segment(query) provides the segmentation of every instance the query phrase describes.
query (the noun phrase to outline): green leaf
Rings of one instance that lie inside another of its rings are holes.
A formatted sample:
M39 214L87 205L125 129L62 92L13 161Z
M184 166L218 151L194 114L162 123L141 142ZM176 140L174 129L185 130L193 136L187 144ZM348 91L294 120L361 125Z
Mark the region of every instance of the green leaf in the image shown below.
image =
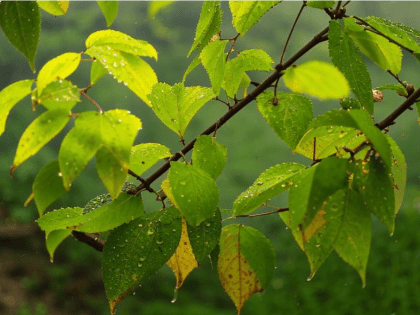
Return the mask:
M187 224L187 228L189 240L195 257L197 262L201 263L213 250L219 242L222 226L222 222L221 213L219 209L217 209L210 218L207 219L195 227Z
M348 182L349 176L347 172L347 167L348 161L344 159L339 159L335 157L331 157L322 160L319 164L305 170L292 179L294 184L290 186L289 195L289 210L291 217L291 224L292 228L296 228L299 224L303 224L303 228L306 228L307 224L312 221L315 216L319 212L327 198L339 190L348 186Z
M64 208L57 210L52 211L39 218L37 222L41 229L45 231L47 239L51 231L65 229L69 226L70 227L76 226L80 223L83 211L84 208L76 207L74 208Z
M342 98L344 99L340 99L340 104L343 109L362 109L362 107L361 103L357 100L353 98Z
M47 85L42 91L38 98L36 99L36 94L38 93L33 93L34 98L35 98L37 103L41 104L49 110L56 110L61 109L69 111L75 106L77 102L80 102L80 95L78 87L72 84L70 81L60 79L52 82ZM38 92L35 89L34 92Z
M217 40L207 45L202 51L200 55L201 61L209 76L212 87L215 95L219 95L225 72L226 64L226 59L224 51L228 41L223 41Z
M116 304L126 297L129 294L140 284L150 276L160 269L169 259L175 251L179 243L181 232L181 219L177 210L173 207L146 215L118 228L111 232L104 247L102 265L103 279L107 296L110 303L111 312L114 312Z
M316 151L315 158L322 158L338 152L341 156L343 145L352 149L361 144L365 139L359 135L361 131L373 146L382 158L389 169L391 168L391 157L390 148L384 135L374 124L368 113L363 110L332 110L318 117L312 121L308 127L308 132L304 135L296 148L296 152L300 153L309 158L313 158L314 138L316 138Z
M47 12L51 14L56 16L65 15L68 9L70 1L41 1L37 0L37 2L38 6Z
M219 200L219 192L216 184L209 174L194 165L187 165L180 162L171 162L171 166L168 177L174 198L177 206L185 218L185 219L189 225L196 226L205 220L211 217L214 212L216 211Z
M10 111L18 102L31 93L31 87L34 81L35 80L23 80L14 83L6 87L0 91L0 136L2 135L5 129L6 122L8 115Z
M242 51L237 57L228 61L226 65L225 76L224 81L222 86L226 91L229 97L233 98L242 82L244 75L246 71L267 71L272 70L272 65L273 61L269 55L265 51L258 49L253 49L249 50Z
M103 113L93 112L84 112L80 114L75 123L75 127L67 134L62 143L59 153L59 164L63 179L64 187L69 191L72 181L76 178L99 149L103 146L105 151L101 151L98 171L105 185L111 194L112 198L116 198L120 192L117 188L122 186L125 180L118 177L120 182L116 183L112 183L115 178L112 172L116 174L120 172L121 168L127 170L131 153L131 148L138 131L141 127L141 121L136 117L126 111L117 109ZM110 170L106 170L107 164Z
M181 83L177 83L172 87L165 83L159 83L154 86L151 94L149 97L153 110L160 120L169 128L177 134L182 136L191 120L201 107L215 96L212 89L199 86L190 87L186 87Z
M81 57L81 53L65 53L53 59L52 59L45 64L40 71L37 78L37 85L38 97L42 94L43 89L49 84L57 80L57 78L64 79L75 71L79 65Z
M58 160L54 160L43 167L38 173L35 178L32 188L32 190L39 215L42 216L46 208L50 205L66 192L63 186L62 180L59 175L60 173L58 162Z
M370 159L367 164L364 160L356 164L353 180L353 186L356 191L358 191L362 198L364 203L371 213L372 213L387 226L391 234L393 233L395 224L394 220L396 211L395 210L395 200L393 182L390 172L387 170L387 166L381 158L375 155L370 157Z
M309 124L313 117L312 104L308 98L300 95L288 93L277 93L275 100L274 93L266 91L257 97L257 102L258 108L261 114L276 133L288 146L294 149L307 130Z
M154 19L157 13L162 10L162 9L175 2L176 1L152 1L150 2L149 3L148 12L148 16L150 19Z
M92 85L97 83L99 79L103 77L104 75L108 73L108 72L101 63L96 60L94 60L91 67L90 79Z
M223 145L217 142L215 138L207 135L203 135L198 137L194 145L192 156L193 164L206 172L215 180L222 172L226 162L227 158L227 148Z
M268 169L261 174L249 188L236 198L233 205L233 209L234 215L245 215L250 213L257 209L265 202L290 188L294 183L294 176L303 170L305 166L301 164L293 163L283 163L274 166Z
M34 1L3 1L0 7L0 26L7 38L13 46L23 54L28 61L33 72L35 72L35 57L41 29L41 21L40 12L37 3Z
M86 43L86 48L91 48L95 47L98 48L100 47L109 50L108 54L112 55L115 51L119 52L123 52L137 56L142 56L154 58L157 61L157 52L153 46L146 41L142 40L135 39L124 33L118 31L112 30L102 30L93 33L87 38ZM101 61L98 57L99 61Z
M396 74L400 73L401 67L402 55L400 47L390 42L381 36L365 30L362 26L356 24L354 18L344 18L345 31L350 37L363 54L364 54L385 71L389 70Z
M362 105L366 109L371 113L373 113L374 109L371 80L370 75L365 65L362 57L348 35L347 35L339 22L333 20L330 22L329 37L329 53L335 66L344 74L350 86L351 90Z
M51 263L53 263L54 255L54 253L56 249L72 232L71 230L58 230L51 232L49 236L46 240L46 246L49 254Z
M184 74L183 77L182 83L184 83L186 79L186 78L190 72L196 68L201 62L200 55L197 55L190 64Z
M394 185L395 205L395 214L397 214L402 204L403 199L406 186L407 176L407 164L403 153L395 141L387 134L386 136L391 148L393 158L392 171L393 181Z
M188 58L194 50L195 51L198 48L204 48L213 36L219 32L221 24L222 18L222 11L220 5L220 1L204 1L201 12L199 21L197 25L194 41L187 56Z
M233 19L232 23L239 34L240 32L243 37L249 30L252 27L256 24L265 13L281 1L229 1L229 5L231 10Z
M68 208L56 210L48 213L43 216L37 221L39 225L46 233L47 239L51 231L65 229L74 229L82 232L93 233L108 231L121 225L127 223L144 214L143 204L141 196L135 196L122 193L119 197L111 202L83 215L83 208Z
M118 1L97 1L98 4L105 18L107 23L107 27L110 27L115 19L118 13Z
M420 46L413 38L408 30L409 28L397 22L389 21L380 17L370 16L363 20L365 20L378 31L391 38L396 42L407 48L412 50L418 53L420 52Z
M132 54L121 51L104 48L112 46L101 45L97 46L93 46L86 51L86 54L96 58L102 65L118 82L122 82L150 107L150 102L146 96L152 91L152 87L158 82L156 74L149 64L143 60Z
M399 84L388 84L382 85L376 88L376 89L381 91L388 90L394 90L400 95L404 96L408 96L407 90L406 89L402 84L398 83Z
M34 155L63 129L70 119L68 110L62 109L58 109L45 112L35 119L27 128L24 132L19 141L14 160L10 173L12 174L17 167L29 158Z
M274 274L275 262L275 254L274 249L269 240L260 232L253 228L241 225L228 225L223 228L220 240L220 252L217 265L221 284L234 303L237 309L239 315L243 305L248 299L254 293L263 291L269 284Z
M161 144L155 143L143 143L132 147L129 168L135 173L140 176L141 175L160 160L166 158L170 158L171 154L170 150L165 146Z
M319 9L330 8L334 5L335 1L308 1L307 4L308 7L317 8Z
M286 86L295 93L305 93L320 98L321 100L332 99L336 99L348 96L350 91L349 85L344 75L334 66L328 63L319 61L310 61L301 65L286 69L283 79Z
M345 204L343 205L344 209L343 220L334 244L334 249L343 260L357 270L362 280L364 287L366 280L366 269L369 255L372 229L371 224L371 218L369 213L363 204L361 197L355 190L349 190L345 199L343 200ZM332 206L330 207L334 210Z

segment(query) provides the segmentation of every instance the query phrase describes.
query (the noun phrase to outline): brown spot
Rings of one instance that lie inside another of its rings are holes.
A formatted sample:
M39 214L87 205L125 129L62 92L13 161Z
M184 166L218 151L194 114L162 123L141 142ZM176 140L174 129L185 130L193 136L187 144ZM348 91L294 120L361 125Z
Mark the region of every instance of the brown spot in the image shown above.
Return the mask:
M231 275L233 274L230 274L228 276L230 280L233 276Z
M145 164L145 161L140 162L143 164Z

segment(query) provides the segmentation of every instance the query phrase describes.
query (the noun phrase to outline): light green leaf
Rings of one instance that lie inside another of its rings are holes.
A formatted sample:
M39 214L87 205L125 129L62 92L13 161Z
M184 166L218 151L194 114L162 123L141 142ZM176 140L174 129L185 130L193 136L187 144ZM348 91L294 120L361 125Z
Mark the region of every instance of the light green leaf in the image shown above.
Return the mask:
M121 51L106 48L106 45L101 45L97 46L93 46L85 52L89 55L96 58L102 65L118 82L122 82L150 107L150 102L146 96L152 91L152 87L157 83L157 77L150 65L143 60L132 54Z
M77 102L80 102L80 95L78 87L72 84L70 81L60 79L54 81L50 83L43 89L41 94L38 99L36 99L37 103L41 104L49 110L56 110L61 109L69 111L75 106ZM34 97L36 98L36 89L33 92Z
M96 84L96 82L106 74L108 73L108 72L101 63L96 60L94 60L91 67L91 71L90 75L91 85Z
M160 120L169 128L177 134L182 136L191 120L201 107L215 96L212 89L199 86L189 87L184 87L182 83L177 83L172 87L165 83L159 83L154 86L151 94L149 97L153 110Z
M132 147L129 168L135 173L140 176L141 175L160 160L166 158L170 158L171 154L170 150L165 146L161 144L157 143L143 143Z
M335 1L308 1L307 4L308 7L317 8L319 9L330 8L334 5Z
M38 173L35 178L34 182L32 186L32 191L34 195L34 199L38 210L39 215L42 216L46 208L50 205L66 192L63 186L62 180L59 175L60 173L58 162L58 160L54 160L43 167Z
M222 19L222 11L220 5L220 1L204 1L201 12L199 21L197 25L194 41L187 56L188 58L194 50L195 51L198 48L204 48L210 40L213 35L217 34L220 30L221 23Z
M362 26L356 24L354 18L344 18L345 31L350 37L363 54L364 54L385 71L389 70L396 74L400 73L401 67L402 55L400 47L388 41L388 40L381 36L365 30Z
M69 190L72 182L80 173L91 159L102 146L108 150L119 163L120 168L127 170L131 153L131 148L138 131L141 127L141 121L136 117L130 114L126 111L117 109L103 113L93 112L84 112L80 114L75 123L75 127L69 132L62 142L59 154L59 163L63 179L64 187ZM105 171L100 171L100 175L105 184L110 191L113 198L117 197L120 192L108 184L113 177L112 173L108 173L108 180L104 179ZM115 160L111 159L109 167L115 168ZM99 168L102 170L106 166L101 163ZM101 152L101 158L104 158L104 152ZM120 182L117 187L122 186Z
M382 85L376 88L376 89L381 91L388 90L394 90L400 95L404 96L408 96L407 90L406 89L402 84L398 83L399 84L388 84Z
M31 87L34 81L35 80L23 80L14 83L6 87L0 91L0 136L2 135L5 129L6 122L8 115L10 111L18 102L31 93Z
M37 0L37 2L38 6L47 12L51 14L56 16L65 15L68 9L70 1L41 1Z
M67 229L65 230L58 230L51 232L49 236L46 240L46 245L48 252L50 256L50 262L53 263L54 255L54 253L57 247L70 235L72 231Z
M123 299L150 276L160 269L170 258L178 246L181 235L181 219L177 210L173 207L148 214L116 229L110 234L104 247L102 265L103 279L107 296L110 303L111 312L114 312L117 303Z
M7 38L13 46L23 54L28 61L33 72L35 72L35 58L41 27L41 21L40 12L37 3L34 1L3 1L0 7L0 26Z
M14 160L10 173L12 174L17 167L29 158L34 155L63 129L69 120L70 120L69 111L64 109L57 109L45 112L35 119L27 128L24 132L19 141Z
M94 233L107 231L129 222L143 214L144 210L141 196L135 196L122 193L119 197L111 202L100 207L84 215L83 214L83 208L68 208L56 210L48 213L43 216L37 221L39 225L46 233L47 239L51 231L65 229L73 229L84 232L90 233Z
M263 291L269 284L274 274L275 262L275 252L269 240L259 231L247 226L239 225L228 225L223 228L220 240L220 253L218 259L217 266L220 280L223 287L234 303L239 315L245 301L255 293Z
M416 42L407 29L408 27L396 22L389 21L380 17L370 16L363 20L367 22L377 30L387 36L391 38L396 42L407 48L412 50L418 53L420 52L420 45Z
M374 111L374 106L371 81L370 75L365 65L362 57L348 35L347 35L339 22L333 20L330 22L329 37L329 53L334 64L345 76L350 86L351 90L362 105L366 109L372 114Z
M339 231L334 243L334 249L343 260L357 270L361 278L364 286L366 281L366 269L370 250L371 234L372 234L371 219L370 215L363 203L360 195L355 190L349 190L343 202L344 211L343 218ZM332 211L334 209L331 204Z
M374 155L370 157L370 159L367 164L364 160L356 164L353 180L353 187L361 196L364 203L370 212L372 213L387 226L391 234L393 233L395 224L394 220L396 212L395 209L395 199L392 175L387 169L387 166L381 158Z
M245 73L244 73L241 80L239 87L243 89L243 97L246 97L247 93L247 89L251 83L250 77Z
M312 104L308 98L300 95L288 93L277 93L275 100L274 97L274 93L266 91L257 97L257 102L258 108L261 114L281 139L290 147L294 149L307 130L309 124L313 117Z
M258 208L265 202L290 188L294 183L293 177L305 168L305 165L294 163L283 163L274 166L268 169L261 174L249 188L236 198L233 205L233 209L234 215L245 215L251 213Z
M255 25L266 12L282 1L229 1L229 3L233 18L232 23L239 34L240 32L242 37L248 32L251 27Z
M286 69L283 79L286 86L295 93L305 93L319 98L323 100L328 99L336 99L349 96L350 89L347 81L343 74L334 66L328 63L319 61L310 61L298 66Z
M225 76L224 81L222 86L226 91L229 97L233 98L237 91L243 79L243 75L244 75L246 71L268 71L273 69L271 65L273 62L272 58L264 51L259 49L252 49L250 50L246 50L242 52L236 57L228 61L226 65Z
M207 135L203 135L198 137L194 145L192 156L193 164L206 172L215 180L222 172L226 162L227 158L227 148L223 145L217 142L215 138L211 136Z
M343 154L339 147L346 146L351 149L365 140L359 136L360 131L364 134L382 158L389 169L391 168L391 151L384 134L375 126L371 118L367 112L363 110L332 110L318 117L311 122L308 127L308 132L304 135L296 148L296 152L300 153L309 158L313 158L314 138L316 136L316 158L322 158L337 152L337 146L339 155Z
M107 23L107 27L110 27L115 19L118 13L118 1L97 1L98 4L105 18Z
M219 200L219 192L216 184L209 174L194 165L188 165L177 162L171 162L171 166L168 177L174 198L177 206L189 224L195 227L205 220L211 217L214 212L216 211Z
M291 222L292 228L296 228L301 223L304 229L314 218L323 206L325 200L339 190L347 187L349 176L347 172L348 161L344 159L340 159L335 157L331 157L322 160L321 162L312 167L307 169L292 179L294 184L290 186L289 195L289 210L291 217Z
M196 68L201 62L200 55L197 55L190 64L184 74L183 77L182 83L184 83L186 79L186 78L190 72Z
M209 76L212 87L215 95L219 95L225 72L226 64L226 59L224 51L228 41L223 41L217 40L207 45L202 51L200 55L201 61Z
M53 59L52 59L45 64L40 71L37 78L37 86L38 96L40 96L44 88L49 84L57 80L57 78L64 79L75 71L79 65L81 57L81 53L65 53Z
M92 33L87 39L86 42L86 48L91 48L95 47L99 48L100 47L109 51L108 53L112 55L115 51L128 53L137 56L144 56L153 58L157 61L157 53L154 47L146 41L142 40L138 40L133 38L126 34L118 31L112 30L103 30ZM98 57L99 61L101 61Z
M81 223L81 219L83 212L83 208L76 207L74 208L64 208L56 210L49 212L43 216L38 219L37 222L41 229L45 231L47 239L51 231L65 229L68 227L72 227L76 226Z
M148 16L150 19L154 19L157 13L162 10L162 9L175 2L176 1L152 1L150 2L149 3L148 12Z
M210 218L207 219L195 227L187 224L188 237L195 257L198 263L200 263L206 258L207 258L219 242L222 226L222 222L221 213L219 209L217 209Z

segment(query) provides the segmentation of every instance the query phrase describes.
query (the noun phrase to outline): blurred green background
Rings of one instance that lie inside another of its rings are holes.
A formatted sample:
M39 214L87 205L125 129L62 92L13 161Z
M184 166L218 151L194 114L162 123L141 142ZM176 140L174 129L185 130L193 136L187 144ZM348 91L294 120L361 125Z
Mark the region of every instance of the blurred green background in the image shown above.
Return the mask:
M403 205L397 218L395 234L392 238L382 224L374 219L371 251L367 272L367 284L364 289L357 273L332 253L311 282L305 281L310 272L307 261L278 215L240 221L263 231L270 239L277 252L277 266L271 286L263 293L254 295L245 305L242 314L385 314L420 314L420 215L420 162L419 128L416 111L406 111L390 131L405 154L408 165L408 182ZM44 235L33 221L38 216L33 202L25 208L23 204L30 193L34 177L43 165L56 158L63 132L46 147L16 170L13 179L8 176L19 138L29 123L38 113L32 112L29 96L13 109L7 121L6 132L0 139L0 314L26 315L109 314L100 272L100 254L70 237L57 250L54 264L50 263L44 243ZM308 160L293 154L264 121L253 102L218 131L218 141L228 146L228 160L224 172L217 181L221 192L220 207L229 209L237 196L250 185L261 172L277 163L293 161L309 164ZM157 73L159 81L173 84L180 81L191 60L186 57L193 40L201 6L200 2L178 2L164 9L151 21L147 15L148 2L121 2L117 19L111 28L150 42L159 52L159 61L148 60ZM235 314L234 306L223 290L208 261L189 276L178 294L177 303L171 304L176 279L166 266L119 305L118 314L128 315L177 314ZM105 20L96 2L72 2L66 16L54 17L42 11L42 32L36 59L37 71L49 60L62 53L84 51L84 40L93 32L106 28ZM126 108L142 119L143 127L135 142L158 142L170 147L173 153L181 148L178 138L157 119L151 110L123 85L106 76L88 92L104 109ZM237 49L261 48L267 51L275 61L279 60L287 35L300 6L301 2L283 2L266 14L260 22L235 44ZM419 29L420 2L351 2L347 14L361 16L376 15ZM64 206L83 206L92 198L106 191L96 173L93 160L72 186L72 191L53 204L52 209ZM0 34L1 89L18 80L34 77L25 58L10 45L4 35ZM328 16L321 10L306 8L299 21L286 54L287 59L328 24ZM226 111L226 106L217 102L209 102L193 119L185 135L188 142ZM376 104L375 119L379 121L403 101L391 91L386 93L384 102ZM419 86L419 65L410 55L403 59L402 79ZM374 87L387 83L396 83L389 75L367 60ZM89 84L90 62L83 62L78 71L69 78L81 88ZM227 2L222 2L223 13L222 38L235 35ZM328 61L328 44L323 42L298 62L315 59ZM193 70L185 84L210 86L204 68ZM336 101L323 102L313 99L315 115L339 106ZM159 208L153 196L144 195L147 212ZM274 198L271 203L281 207L287 206L287 194ZM90 103L84 100L73 111L94 110ZM262 81L266 74L250 73L253 81ZM156 190L161 182L156 182L152 185Z

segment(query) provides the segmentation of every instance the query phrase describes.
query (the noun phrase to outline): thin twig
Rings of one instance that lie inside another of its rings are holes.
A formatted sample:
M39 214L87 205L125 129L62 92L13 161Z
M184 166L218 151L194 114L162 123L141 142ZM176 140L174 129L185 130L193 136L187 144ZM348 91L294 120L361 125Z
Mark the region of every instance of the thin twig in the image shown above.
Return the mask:
M230 60L229 59L229 57L232 51L238 37L239 37L240 33L239 33L233 38L229 40L232 42L232 43L230 48L228 52L226 57L226 61Z
M284 208L280 208L274 207L276 210L268 212L255 214L245 215L238 215L231 218L238 218L242 217L251 218L263 216L279 213L289 211L289 209L288 207ZM272 205L271 207L273 207Z
M99 104L95 101L89 96L86 94L84 90L79 90L80 94L84 96L98 109L101 114L103 111Z
M407 84L400 80L399 76L394 74L391 70L386 71L393 76L400 84L404 86L405 89L407 86Z

